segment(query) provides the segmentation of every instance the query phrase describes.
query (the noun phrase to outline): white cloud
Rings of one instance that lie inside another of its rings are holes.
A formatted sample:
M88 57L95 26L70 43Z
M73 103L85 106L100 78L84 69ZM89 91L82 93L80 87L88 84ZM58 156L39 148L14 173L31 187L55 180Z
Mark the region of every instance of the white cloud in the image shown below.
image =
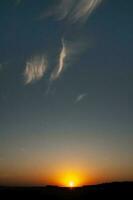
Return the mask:
M80 39L80 41L73 42L67 41L63 39L62 40L62 47L59 55L59 59L57 67L54 69L50 77L50 80L53 81L59 78L60 76L68 66L72 64L74 59L87 48L87 43L86 43Z
M67 49L63 38L62 41L62 47L59 57L59 64L58 65L51 75L50 79L52 80L56 80L58 77L59 79L59 77L64 70L65 66L65 60L67 56Z
M88 94L87 93L83 93L83 94L78 95L76 99L75 98L75 103L77 103L83 100Z
M26 63L26 67L24 73L25 80L25 84L29 84L35 81L40 80L43 76L47 69L47 61L45 57L44 56L40 57L41 56L38 56L34 57L29 61Z
M58 20L62 20L66 18L70 12L70 11L72 8L76 0L60 0L58 4L56 2L56 5L50 7L50 9L41 14L40 19L50 17L54 17Z
M58 20L62 20L66 18L66 16L67 18L69 14L73 6L74 6L75 0L61 0L60 4L59 5L55 10L55 14Z
M60 0L60 3L54 7L55 8L51 10L46 14L43 16L46 17L52 16L56 17L57 20L65 20L63 19L69 20L70 23L81 22L86 21L91 13L98 7L103 0Z
M82 22L86 21L91 13L99 6L102 1L103 0L83 0L79 2L75 7L70 14L69 19L72 23L76 22L80 22L78 21Z

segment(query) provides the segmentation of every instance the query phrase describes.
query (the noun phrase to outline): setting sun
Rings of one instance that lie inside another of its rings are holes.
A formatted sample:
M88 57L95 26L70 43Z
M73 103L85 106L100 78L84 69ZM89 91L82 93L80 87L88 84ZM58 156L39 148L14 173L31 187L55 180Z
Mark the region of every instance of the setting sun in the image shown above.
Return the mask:
M66 171L68 170L64 171L61 173L60 174L58 177L58 181L59 179L58 183L60 186L74 188L72 187L77 187L83 184L84 184L84 179L82 175L76 171L73 170L72 172L72 170L68 171L70 170Z
M70 181L69 183L69 187L73 188L74 186L75 188L75 184L74 181Z

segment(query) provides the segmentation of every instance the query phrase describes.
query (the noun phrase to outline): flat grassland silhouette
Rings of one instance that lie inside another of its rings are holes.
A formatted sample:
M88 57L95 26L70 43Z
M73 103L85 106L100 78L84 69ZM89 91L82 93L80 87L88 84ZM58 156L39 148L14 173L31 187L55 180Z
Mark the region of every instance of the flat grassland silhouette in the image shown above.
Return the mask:
M115 183L110 183L102 184L91 186L87 186L72 188L59 187L55 186L35 187L5 187L1 186L0 189L0 199L3 200L7 198L8 199L28 199L26 198L35 199L42 199L46 200L53 199L57 199L61 200L66 199L77 199L75 200L89 199L98 198L96 199L102 198L109 199L111 196L111 199L121 198L128 199L133 199L133 182L113 182Z

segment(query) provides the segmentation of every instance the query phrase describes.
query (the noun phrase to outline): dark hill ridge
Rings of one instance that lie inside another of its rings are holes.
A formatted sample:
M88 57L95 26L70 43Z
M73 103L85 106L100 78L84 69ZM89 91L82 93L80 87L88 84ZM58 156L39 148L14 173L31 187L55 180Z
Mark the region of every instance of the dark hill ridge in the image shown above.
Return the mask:
M34 199L38 199L36 200L43 199L45 200L50 199L57 199L61 200L66 199L74 199L78 200L82 199L87 199L100 198L104 198L109 199L110 197L113 199L122 197L127 200L128 199L133 199L133 182L117 182L113 183L102 184L91 186L86 186L74 188L73 189L62 187L53 186L39 187L0 187L0 199L2 200L7 198L7 199L11 198L16 199L28 199L26 198Z

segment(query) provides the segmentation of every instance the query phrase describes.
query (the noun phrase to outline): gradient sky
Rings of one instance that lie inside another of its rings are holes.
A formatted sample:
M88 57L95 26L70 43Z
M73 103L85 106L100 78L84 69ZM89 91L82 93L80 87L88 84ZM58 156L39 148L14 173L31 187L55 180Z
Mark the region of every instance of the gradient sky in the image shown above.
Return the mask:
M2 0L0 3L0 184L50 184L65 185L69 177L75 181L77 185L88 184L110 181L114 181L133 180L133 109L132 105L133 97L133 4L132 0L108 0L98 1L97 6L95 0L83 0L83 4L80 0L47 0Z

